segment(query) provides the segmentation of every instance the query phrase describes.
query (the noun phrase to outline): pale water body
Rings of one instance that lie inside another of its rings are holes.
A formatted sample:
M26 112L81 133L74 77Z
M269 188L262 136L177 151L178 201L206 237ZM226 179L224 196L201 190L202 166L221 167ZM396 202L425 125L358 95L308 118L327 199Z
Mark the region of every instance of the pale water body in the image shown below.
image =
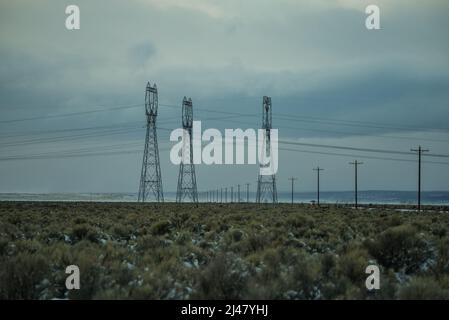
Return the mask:
M42 194L20 193L0 193L0 201L74 201L117 202L137 202L137 193L50 193ZM362 204L415 204L417 200L417 193L413 191L360 191L358 194L358 202ZM330 203L351 204L354 200L354 193L351 191L340 191L338 192L324 191L320 193L320 203ZM428 191L422 192L421 199L421 204L436 205L449 205L449 191ZM294 203L310 203L316 199L316 192L295 192L294 197ZM280 203L291 203L291 192L278 192L278 199ZM176 198L176 192L168 192L164 194L166 202L174 202ZM242 202L246 202L247 199L246 190L242 190L240 196ZM206 202L207 198L199 191L199 202ZM249 202L255 202L255 193L251 192L249 195ZM238 197L234 190L234 202L236 202ZM228 202L232 201L228 188ZM221 200L221 194L219 189L218 199ZM223 202L225 199L225 194L223 190Z

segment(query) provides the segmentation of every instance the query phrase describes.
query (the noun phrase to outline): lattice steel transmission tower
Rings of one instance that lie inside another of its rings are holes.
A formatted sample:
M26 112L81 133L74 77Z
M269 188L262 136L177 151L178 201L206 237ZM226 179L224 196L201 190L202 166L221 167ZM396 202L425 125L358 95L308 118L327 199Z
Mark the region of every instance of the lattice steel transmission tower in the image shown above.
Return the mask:
M195 167L193 161L193 144L192 137L193 115L193 107L191 98L188 99L184 96L182 108L182 124L184 131L181 161L179 171L177 190L176 202L183 202L187 197L192 202L197 204L198 202L197 186L196 182Z
M157 202L164 202L163 190L160 165L158 146L157 138L156 121L158 109L158 93L156 84L152 87L148 81L146 88L145 101L145 108L147 119L146 134L144 151L141 174L140 184L138 196L138 202L146 202L151 197Z
M270 161L272 161L271 137L272 121L272 108L271 97L263 96L262 113L262 129L266 131L264 131L264 139L262 145L262 149L260 153L262 154L262 159L271 158ZM274 204L278 202L277 195L276 182L276 178L275 174L269 175L263 175L259 173L258 181L256 203L272 202ZM260 163L260 170L268 165Z

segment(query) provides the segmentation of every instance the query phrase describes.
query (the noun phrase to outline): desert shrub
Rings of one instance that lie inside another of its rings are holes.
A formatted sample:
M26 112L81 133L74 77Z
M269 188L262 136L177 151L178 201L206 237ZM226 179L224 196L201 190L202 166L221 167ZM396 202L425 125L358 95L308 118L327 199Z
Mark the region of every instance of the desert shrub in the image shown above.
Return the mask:
M437 277L449 274L449 238L447 237L438 242L437 251L437 256L435 264L432 266L432 270Z
M248 286L245 291L243 299L246 300L265 300L286 299L282 294L284 291L284 287L285 285L281 279L272 279L272 281L264 281L260 280L260 277L251 278L251 281L248 281Z
M84 250L75 253L72 264L79 266L81 281L81 285L79 290L71 290L68 295L70 299L92 299L98 290L99 291L101 289L101 285L100 278L104 272L100 267L97 260L100 253L93 250ZM65 272L65 268L60 271Z
M132 262L125 260L124 260L119 263L117 260L114 264L113 264L110 270L111 275L114 280L114 283L121 287L126 287L130 285L136 278L135 271L134 273L135 268L134 264Z
M161 275L150 272L144 274L142 279L141 284L132 289L130 293L129 298L134 299L146 300L161 299L179 299L184 297L180 294L176 296L177 291L175 287L173 279L170 279L170 275Z
M42 246L38 241L34 240L18 240L14 242L15 248L14 252L20 253L24 253L33 254L38 252L42 247Z
M320 294L319 285L321 280L320 273L321 273L319 260L316 258L304 255L298 257L297 262L293 267L290 277L288 282L290 286L290 290L294 292L289 298L296 299L316 299L320 298Z
M205 233L204 238L207 241L216 241L220 239L220 235L216 233L215 229L214 231L210 231ZM191 238L190 235L187 239Z
M340 298L348 300L357 300L366 299L368 292L364 286L363 284L363 287L357 284L353 283L349 281L344 287L345 289L343 293L337 298L339 299Z
M363 283L363 288L366 298L373 300L392 300L397 298L396 296L397 290L400 285L397 280L395 273L392 269L388 270L381 270L380 283L380 290L376 290L366 291Z
M43 236L47 239L44 239L45 241L50 242L55 242L59 241L64 240L64 237L59 227L55 225L50 225L45 231L44 235Z
M230 225L224 222L223 222L219 224L217 232L225 231L223 232L225 232L229 230L230 229Z
M129 240L131 237L132 233L132 229L128 226L119 224L115 224L112 229L112 234L114 238L118 239Z
M231 231L231 237L234 242L240 242L238 241L242 240L243 236L244 235L242 231L237 229L235 229Z
M290 247L280 246L281 247L274 248L279 254L281 259L281 263L286 266L292 266L296 264L297 263L298 255L300 256L306 254L305 250L303 249L294 248Z
M201 205L197 208L187 205L165 204L160 206L135 204L66 203L50 204L45 203L9 204L0 202L0 298L17 298L124 299L128 298L147 299L227 298L244 299L376 299L436 297L445 297L449 289L449 215L437 213L416 214L396 212L387 208L367 211L344 208L277 205L279 206L229 205ZM365 284L366 275L363 269L375 259L382 266L381 290L366 291ZM65 289L65 267L71 264L79 265L81 274L81 290L76 292ZM101 238L111 240L101 244L97 243Z
M179 230L182 229L189 217L187 213L185 212L181 212L179 213L173 213L172 216L171 221L174 227L175 228Z
M399 226L402 224L402 218L398 215L394 215L390 217L387 220L386 224L388 227L392 227Z
M0 256L6 255L8 250L8 243L9 245L8 241L4 240L5 239L0 239Z
M226 300L231 299L241 299L246 283L246 267L242 260L234 255L230 254L220 254L212 260L209 263L199 274L196 287L192 297L198 299L222 299Z
M170 232L171 223L167 220L163 220L163 221L156 222L155 224L151 226L151 233L154 235L161 235L166 234Z
M185 245L190 242L191 242L192 238L192 235L188 232L179 232L176 236L175 240L178 245Z
M349 249L346 253L342 255L338 261L338 265L337 269L341 275L345 276L358 285L359 284L363 284L366 277L365 270L369 263L369 257L368 253L366 249L358 248Z
M263 275L269 279L267 280L273 280L273 279L278 277L280 273L281 264L281 260L282 258L278 250L273 249L275 248L271 248L264 251L263 260L265 267L263 270Z
M326 277L331 277L335 271L336 265L336 259L334 255L329 253L328 253L321 255L321 264L322 274Z
M36 287L45 277L48 271L48 265L44 256L37 254L19 253L19 254L1 263L0 274L0 299L39 299L40 290Z
M243 295L242 299L253 299L257 300L264 299L286 299L283 295L284 292L288 291L288 285L286 281L285 272L282 271L283 266L280 262L281 258L274 249L268 249L263 253L263 263L257 263L258 267L251 267L251 276L248 280Z
M81 224L78 224L73 226L70 236L70 238L74 240L75 242L84 240L88 240L95 243L99 241L99 235L96 229L90 225L85 223ZM59 238L63 239L62 234Z
M147 236L140 237L138 238L137 243L137 250L144 252L153 250L162 246L161 240L157 237L150 235L145 235Z
M367 241L365 244L370 254L374 257L384 266L388 268L390 267L396 270L404 269L405 272L410 273L418 270L425 261L431 257L431 253L428 245L417 233L416 229L409 225L400 225L402 226L393 227L388 229L379 235L375 241Z
M95 229L90 229L85 238L94 243L98 243L100 239L99 234Z
M5 240L13 240L17 239L21 237L21 233L19 228L13 224L12 224L8 222L3 222L3 220L0 224L0 233L1 237Z
M445 237L447 234L447 227L443 225L444 226L438 225L433 228L432 233L433 234L438 237L441 238Z
M443 290L435 280L431 278L425 277L417 277L412 279L409 283L401 288L398 293L398 298L406 300L427 300L431 299L432 300L449 299L449 293L447 290Z
M80 224L78 225L85 224L88 222L86 218L84 217L77 217L73 219L73 223L76 224Z
M244 241L240 242L242 247L244 251L249 252L261 251L262 250L269 244L268 235L263 233L252 233L247 236Z
M441 288L448 291L449 293L449 275L445 274L443 275L439 275L436 277L434 277L435 279L438 283Z
M79 240L85 239L90 231L91 231L91 227L87 224L78 224L73 227L71 236L72 236L71 238Z
M314 223L314 219L308 216L302 215L294 215L287 218L286 219L285 224L290 227L297 228L308 228L313 227Z

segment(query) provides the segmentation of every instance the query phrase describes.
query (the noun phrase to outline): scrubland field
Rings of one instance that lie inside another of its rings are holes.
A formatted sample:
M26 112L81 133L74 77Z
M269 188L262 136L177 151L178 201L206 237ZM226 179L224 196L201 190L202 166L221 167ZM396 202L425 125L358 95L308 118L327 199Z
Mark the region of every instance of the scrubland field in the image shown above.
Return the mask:
M0 299L7 299L449 299L449 215L447 211L434 210L420 213L390 209L363 209L339 208L334 206L316 207L300 205L257 206L253 204L200 204L200 206L168 204L160 205L128 203L34 203L0 202ZM380 290L368 291L365 286L365 269L371 263L381 267ZM72 263L80 267L81 289L68 291L65 286L65 268Z

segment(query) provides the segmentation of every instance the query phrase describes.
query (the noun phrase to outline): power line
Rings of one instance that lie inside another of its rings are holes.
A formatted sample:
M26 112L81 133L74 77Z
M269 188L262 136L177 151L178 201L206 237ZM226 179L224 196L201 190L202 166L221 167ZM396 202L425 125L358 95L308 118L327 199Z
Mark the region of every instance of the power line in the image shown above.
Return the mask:
M375 137L385 139L407 140L411 140L415 141L418 140L422 141L443 142L449 142L449 139L422 138L397 136L386 135L380 134L368 133L349 131L339 131L322 129L312 128L298 127L294 127L282 125L277 125L276 128L279 129L289 129L297 131L315 132L319 132L336 134L354 136L362 136L360 135L371 137ZM229 122L241 124L248 125L248 123L242 121L234 120L229 121ZM210 119L213 120L222 120L220 119ZM250 126L255 126L254 124Z
M90 157L112 155L118 155L142 153L142 151L140 150L126 150L121 151L100 152L84 153L86 154L81 153L61 155L49 156L40 156L16 157L11 157L7 159L1 158L0 157L0 161L8 161L15 160L13 161L22 160L37 160L58 159L71 158L86 157Z
M237 112L225 111L215 110L204 108L199 108L195 107L195 110L198 110L211 113L226 114L230 115L245 116L254 116L257 114L245 114ZM165 104L160 104L160 106L180 109L180 107L175 105Z
M290 119L294 118L298 118L314 120L323 121L335 122L359 124L367 125L371 125L384 128L397 129L401 130L401 129L409 131L418 129L421 130L434 130L449 131L449 128L437 128L425 127L413 125L406 125L390 123L385 123L369 121L351 120L346 120L334 118L319 117L311 116L300 115L296 114L297 115L282 113L275 113L279 116L284 116ZM257 97L244 97L237 99L234 98L233 101L238 100L252 100L257 101ZM227 99L221 99L216 98L212 99L208 99L208 101L222 101Z
M54 158L58 158L64 156L68 153L76 153L80 152L106 150L106 149L126 147L132 146L136 146L142 144L139 142L131 142L133 143L115 144L117 145L96 146L89 148L76 149L72 149L61 151L42 153L38 154L24 155L18 155L0 158L0 161L19 160L26 160L33 159L37 155L39 156L44 155L47 159ZM412 163L416 163L416 160L399 158L383 157L362 155L358 154L346 153L337 153L321 151L313 151L309 150L293 149L284 147L280 147L279 150L294 152L304 153L309 154L314 154L336 156L343 157L371 159L387 161L408 162ZM449 165L449 162L426 161L422 161L423 163L445 165ZM130 152L136 153L141 152L141 150L131 150ZM115 154L125 154L130 151L125 151L123 152L113 153ZM160 149L165 151L170 149Z
M386 129L404 130L408 131L413 130L428 130L432 131L436 130L445 131L449 131L449 128L436 128L413 126L408 126L396 124L353 120L347 120L300 115L281 113L277 113L276 118L291 121L316 122L326 123L332 125L354 126L359 127L368 127ZM137 104L121 105L101 109L67 113L52 115L39 116L24 118L5 120L1 120L0 123L9 123L27 121L46 119L54 118L75 116L100 112L104 112L127 109L142 107L144 103L135 103ZM206 108L195 108L199 110L206 112L224 114L230 114L242 116L252 116L255 114L244 114L237 112L214 110ZM170 108L181 109L180 105L164 104L158 104L161 106ZM91 106L94 107L105 107L103 105ZM214 101L219 99L213 99Z
M120 144L101 146L96 146L84 148L69 149L57 151L42 152L38 153L26 154L12 155L0 158L0 160L4 161L13 160L25 160L43 157L49 159L54 158L58 158L62 156L82 154L83 155L89 155L93 153L105 151L119 151L125 154L130 150L123 150L123 148L137 146L142 144L140 143L130 143L126 144ZM140 151L138 150L131 150L131 152Z
M70 128L50 130L39 130L23 132L19 133L20 132L6 133L2 133L0 139L11 138L31 136L42 135L57 133L71 132L82 131L94 131L103 129L118 128L122 127L123 128L128 128L131 126L124 126L127 125L133 124L132 128L136 127L137 124L142 124L142 121L136 121L132 122L126 122L122 123L103 126L82 127L80 128Z
M389 158L385 157L369 156L359 155L340 153L324 152L305 150L294 149L281 147L278 149L280 150L303 153L314 154L326 155L355 158L353 157L368 159L382 160L389 161L407 162L416 163L416 160L407 159ZM425 161L422 162L424 163L437 164L445 165L449 165L449 162L426 161Z
M422 138L411 137L397 136L386 135L382 134L368 133L349 131L340 131L321 129L313 128L297 127L283 126L278 126L279 129L287 129L314 132L319 132L337 134L351 136L363 136L380 138L385 139L408 140L412 140L414 141L419 140L423 141L442 142L449 142L449 139Z
M1 120L0 123L11 123L27 121L39 120L55 118L76 116L100 112L111 111L127 109L141 107L144 105L141 103L138 104L126 105L102 109L77 112L66 113L53 115L39 116L32 117L26 118L15 119L5 120Z
M380 129L389 129L409 131L413 130L432 131L436 130L443 131L449 131L449 128L434 128L426 127L410 126L406 126L394 124L384 124L380 123L363 121L334 119L317 117L305 116L301 116L289 114L279 114L278 112L277 117L284 120L295 121L312 122L316 122L325 123L331 125L337 125L357 127L368 127Z
M44 138L40 138L11 142L0 144L3 147L16 146L30 144L44 143L79 139L105 136L114 134L125 134L137 131L136 128L111 128L110 130L106 130L109 126L104 127L97 127L102 130L99 133L93 132L77 135L64 136ZM328 148L367 152L371 152L391 154L409 155L414 153L393 150L362 148L343 146L328 145L304 143L282 140L281 139L280 144L289 144L313 147ZM231 112L227 112L215 111L221 113L232 114L229 118L237 116L251 116L253 115ZM449 155L435 154L429 154L426 156L448 158ZM375 158L383 160L406 161L406 159L399 159L389 158L391 159L377 157ZM88 128L76 128L72 130L95 130L95 127L90 127ZM209 119L209 120L222 119L225 117L223 117ZM158 128L162 130L172 130L168 128ZM323 154L332 154L330 153L320 153ZM344 155L342 154L333 154L335 155ZM446 164L443 161L441 164ZM307 151L311 153L313 152Z
M142 131L144 128L136 128L132 129L128 128L124 128L122 129L116 129L104 130L100 132L96 133L87 133L75 135L69 135L53 137L45 138L40 138L24 140L16 142L10 142L0 143L0 147L22 146L24 145L55 142L77 140L85 138L90 138L106 136L121 134L126 134L134 132Z
M127 133L133 131L136 129L143 129L145 126L129 126L117 127L117 125L107 125L109 126L88 127L45 131L41 133L53 133L79 131L93 131L89 133L85 133L78 135L70 135L55 137L49 137L37 138L26 140L12 141L8 141L0 143L0 147L16 146L18 145L53 142L60 140L70 139L72 140L77 139L80 137L91 137L100 136L103 134L97 134L96 132L102 133L115 132L122 133L120 132ZM234 116L222 117L219 119L227 119L241 116L233 115ZM172 129L168 128L158 127L158 129L171 131ZM166 124L174 120L166 120L159 123ZM215 120L218 118L206 118L205 121ZM132 124L141 123L141 121L137 122L128 122L128 124ZM36 135L39 131L35 132L30 134ZM13 137L21 136L23 135L18 135ZM11 138L11 136L7 136L7 138Z
M365 148L356 147L342 146L322 144L306 143L297 142L282 140L277 141L281 144L297 145L304 146L335 149L348 150L366 152L377 153L392 154L407 155L411 155L414 153L410 152L400 151L383 149ZM449 155L441 154L428 154L427 157L432 157L449 158Z
M282 119L284 116L284 120L295 121L316 122L320 122L327 123L331 125L338 125L349 126L362 127L364 128L368 126L373 128L402 130L407 131L415 130L436 131L434 130L443 131L449 131L449 128L435 128L418 126L404 125L388 123L373 122L367 121L350 120L346 120L331 118L327 118L310 116L298 115L282 113L276 113L275 119ZM211 112L233 114L239 114L236 112L228 112L213 110L205 108L197 108L202 111ZM164 105L170 107L178 107L173 105Z
M97 112L110 111L120 109L125 109L138 107L142 104L135 104L133 105L121 106L104 109L79 112L63 114L51 116L46 116L0 121L0 123L42 119L54 117L65 117L90 113ZM220 111L203 108L197 108L201 110L208 112L233 115L230 117L221 117L205 119L209 121L229 119L235 117L247 117L256 115L254 114L245 114L237 112ZM300 129L301 130L310 131L325 132L341 134L347 134L362 135L365 133L345 132L327 130L323 130L314 128L298 128L283 126L279 128L288 128L296 130ZM95 130L95 127L91 127L87 128L81 128L67 129L48 131L45 133L58 132L63 132L91 130ZM407 139L405 140L416 139L406 137L392 136L378 135L367 133L368 136L374 136L382 138L395 139ZM297 116L289 114L281 114L289 117L286 119L281 120L296 121ZM418 140L445 142L449 140L425 138L422 138ZM0 146L8 146L12 144L15 145L16 143L23 144L22 142L8 142L5 144L0 144ZM164 104L160 106L170 107L179 109L179 106ZM114 131L120 128L109 126L97 127L100 128L112 128ZM365 123L361 121L339 120L338 121L356 122ZM39 140L31 140L30 143L39 142ZM246 124L245 122L233 121L229 122L243 123ZM52 138L46 138L53 142ZM308 117L318 119L317 117ZM439 156L437 155L428 155L431 156ZM306 120L300 120L306 122ZM387 128L385 126L381 128ZM35 132L29 134L35 134ZM447 157L445 154L443 157Z

